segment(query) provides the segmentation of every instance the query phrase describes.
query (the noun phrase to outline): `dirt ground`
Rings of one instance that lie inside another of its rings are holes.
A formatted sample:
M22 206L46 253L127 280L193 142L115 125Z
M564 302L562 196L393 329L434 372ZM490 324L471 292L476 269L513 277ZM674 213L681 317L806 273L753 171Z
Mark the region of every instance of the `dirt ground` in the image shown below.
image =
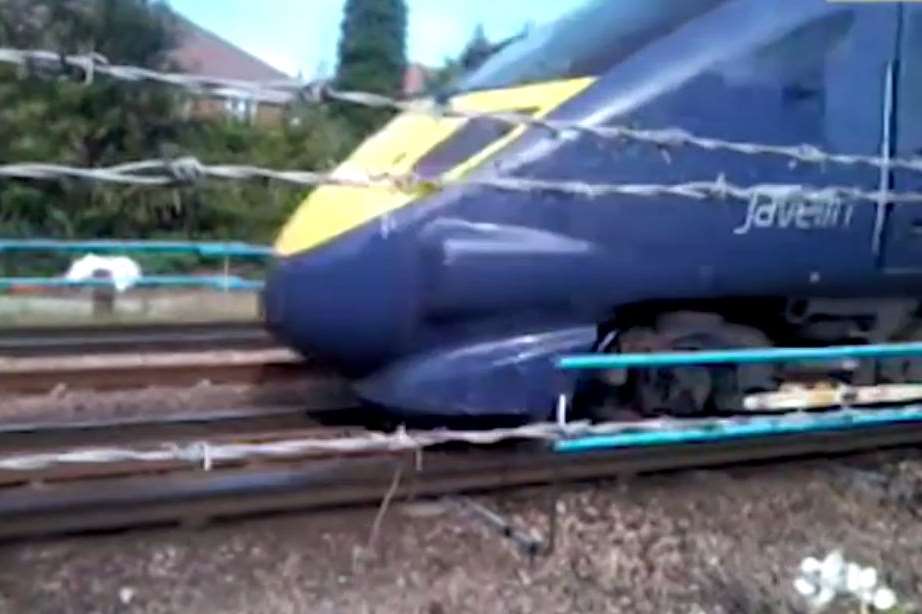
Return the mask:
M558 512L556 547L550 556L531 559L481 521L462 515L450 504L393 503L373 539L376 509L280 516L193 529L162 529L4 545L0 550L0 614L136 613L231 614L345 613L546 613L567 612L748 613L803 612L807 608L791 587L801 559L841 549L847 559L878 568L910 612L922 599L922 529L916 509L922 489L922 454L902 453L642 477L613 483L580 485L555 493L547 489L517 492L477 499L522 528L544 535L548 530L547 499L554 493ZM829 611L859 612L853 605Z

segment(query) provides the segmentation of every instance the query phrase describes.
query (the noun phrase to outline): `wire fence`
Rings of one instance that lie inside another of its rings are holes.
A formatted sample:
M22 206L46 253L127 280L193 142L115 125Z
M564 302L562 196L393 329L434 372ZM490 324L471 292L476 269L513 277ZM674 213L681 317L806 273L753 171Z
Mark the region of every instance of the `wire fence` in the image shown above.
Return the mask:
M546 180L511 177L485 177L454 179L414 175L320 173L311 171L276 170L251 166L223 165L207 165L191 156L173 161L147 160L110 167L93 169L34 163L0 165L0 177L51 180L73 179L138 186L176 186L206 178L237 181L272 180L302 186L318 186L327 185L374 188L408 192L422 192L462 185L514 192L563 194L594 199L608 196L655 197L669 196L697 200L731 200L749 203L765 199L774 202L797 202L811 204L833 205L851 201L876 203L887 202L914 204L922 203L922 192L908 191L871 191L851 186L835 186L815 187L793 184L762 184L742 186L731 183L721 176L713 180L697 181L672 184L642 183L626 183L604 184L575 181Z
M40 453L17 453L0 457L0 471L16 472L39 471L62 466L97 465L125 463L155 463L186 462L208 470L219 464L259 460L282 460L314 456L379 454L421 451L448 444L488 446L518 442L535 442L552 445L559 453L583 452L607 449L762 437L922 422L922 406L909 406L904 408L885 410L843 409L818 415L798 413L779 416L687 419L651 419L635 422L614 422L591 424L587 422L539 423L511 428L499 428L486 431L439 430L417 431L398 430L392 433L369 433L347 437L294 439L255 443L220 443L196 442L185 445L167 445L153 448L111 447L87 448Z
M176 87L198 95L245 96L257 101L318 104L335 101L368 107L463 119L487 119L511 125L547 130L561 137L585 135L597 138L642 143L661 148L692 147L712 151L724 151L753 156L770 155L805 164L861 166L922 172L922 157L891 158L829 152L807 143L784 146L698 136L680 128L646 129L553 120L517 113L490 113L470 111L432 100L406 101L367 92L339 91L326 82L287 81L255 82L157 71L140 67L112 64L100 54L59 54L51 51L0 48L0 61L35 73L77 77L88 83L99 75L130 82L151 82ZM452 182L440 177L377 175L345 176L341 174L269 169L250 166L208 165L192 157L172 161L146 160L107 168L91 169L40 163L8 164L0 165L0 177L39 180L71 179L143 186L174 186L206 178L238 181L271 180L302 186L326 185L376 187L399 190L439 189L460 183L501 190L562 193L592 198L616 195L643 197L674 196L700 200L717 198L747 201L762 198L812 203L834 203L846 200L871 202L922 203L922 192L870 191L851 186L814 187L798 185L768 184L745 186L730 184L721 178L675 184L591 183L506 177L468 178Z

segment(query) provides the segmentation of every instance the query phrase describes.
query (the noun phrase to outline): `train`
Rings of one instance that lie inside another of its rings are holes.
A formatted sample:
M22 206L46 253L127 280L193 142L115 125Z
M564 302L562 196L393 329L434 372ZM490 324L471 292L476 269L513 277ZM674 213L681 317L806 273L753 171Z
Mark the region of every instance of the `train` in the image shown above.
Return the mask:
M314 190L281 229L263 298L267 326L288 346L331 362L350 378L364 403L413 416L491 417L530 421L547 419L563 394L579 407L628 408L644 414L704 415L735 411L745 395L789 385L792 374L780 367L752 365L707 370L693 367L583 373L558 370L557 359L567 354L826 345L920 339L922 276L922 210L914 203L860 195L909 193L920 184L918 168L886 161L912 159L922 146L922 6L907 2L830 2L826 0L592 0L508 45L433 98L473 117L407 111L397 116L360 146L333 174L340 178L381 174L438 177L447 181L425 189L334 185ZM666 192L588 194L578 190L502 189L489 183L498 178L580 185L634 184L672 186L696 182L850 189L838 198L777 197L763 189L747 200ZM677 145L506 122L488 115L510 112L571 125L658 130L678 129L743 147ZM859 384L922 381L917 361L823 365L819 377ZM777 146L850 155L856 158L809 159L778 154Z

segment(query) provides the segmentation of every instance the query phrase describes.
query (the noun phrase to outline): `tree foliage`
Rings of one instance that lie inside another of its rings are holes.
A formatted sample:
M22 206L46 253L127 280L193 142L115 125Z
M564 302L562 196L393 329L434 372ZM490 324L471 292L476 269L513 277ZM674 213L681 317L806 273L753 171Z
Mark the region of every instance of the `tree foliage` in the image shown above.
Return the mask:
M459 61L460 67L465 71L470 71L480 67L494 52L494 46L487 38L484 29L482 25L478 25L476 28L472 37L462 52Z
M368 91L393 96L400 96L407 65L406 52L407 8L404 0L346 0L338 52L338 63L336 79L337 86L342 89ZM345 114L361 131L370 131L387 117L387 113L373 112L361 109L343 108Z
M0 68L0 161L54 162L93 167L133 160L192 154L206 161L272 166L277 168L328 169L346 154L358 136L329 108L293 109L279 125L252 125L225 118L202 119L187 116L187 97L177 90L153 85L117 82L101 77L88 86L77 79L50 79L34 73ZM118 188L74 182L36 182L0 181L0 235L10 237L217 238L269 241L303 196L305 190L275 185L206 184L182 189ZM156 0L0 0L0 45L24 48L43 48L63 52L100 52L113 62L168 69L170 54L177 42L176 20L163 3Z
M477 70L491 58L511 44L527 36L530 29L527 25L520 33L510 38L494 43L489 40L482 25L478 25L475 29L471 38L457 57L448 59L441 67L430 74L426 88L428 92L438 95L452 92L450 87L465 75Z
M399 94L407 64L406 53L407 10L404 0L347 0L344 12L339 50L337 81L340 88L370 91L391 95Z
M0 85L0 131L5 137L0 143L0 159L7 161L53 161L84 166L97 166L155 154L160 143L176 138L180 125L171 123L177 103L174 93L145 87L129 87L101 80L89 85L66 81L51 81L31 76L17 79L9 69ZM19 0L5 0L0 5L0 43L28 48L37 46L64 52L99 52L109 57L154 68L161 68L173 43L170 15L160 4L134 0L100 0L94 4L77 0L23 2ZM5 233L30 234L47 231L60 235L75 235L83 224L90 233L112 231L126 199L113 199L110 192L81 185L10 183L0 191L0 222ZM169 215L160 203L145 202L146 207L155 207L157 216Z

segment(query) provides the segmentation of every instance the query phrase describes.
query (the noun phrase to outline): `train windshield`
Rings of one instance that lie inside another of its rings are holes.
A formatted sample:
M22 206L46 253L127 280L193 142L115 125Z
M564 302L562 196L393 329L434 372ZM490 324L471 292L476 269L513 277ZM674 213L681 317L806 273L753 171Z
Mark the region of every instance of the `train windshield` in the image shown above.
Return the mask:
M601 75L624 58L653 41L671 32L690 20L712 9L727 0L588 0L582 6L555 22L539 28L500 51L480 67L454 85L448 94L513 87L539 82Z

